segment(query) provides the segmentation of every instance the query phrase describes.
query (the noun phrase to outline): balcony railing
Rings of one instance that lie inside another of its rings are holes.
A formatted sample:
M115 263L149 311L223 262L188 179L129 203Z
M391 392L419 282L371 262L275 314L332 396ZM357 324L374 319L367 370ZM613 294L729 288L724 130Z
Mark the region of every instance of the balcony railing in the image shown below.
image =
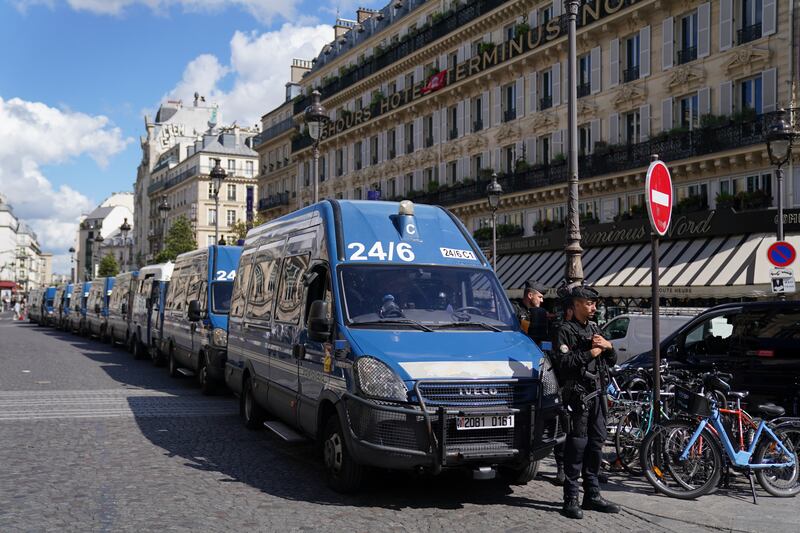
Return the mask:
M294 124L293 118L290 117L264 130L255 137L253 142L253 146L256 147L273 138L293 128Z
M154 183L149 186L147 191L149 196L163 189L168 189L198 174L198 166L196 165L185 170L172 178ZM208 170L210 170L209 166Z
M625 83L633 81L638 80L640 76L639 65L633 66L623 71L623 79Z
M473 122L473 133L481 131L483 128L483 121L480 119L478 119Z
M270 209L281 206L288 206L290 201L290 196L288 191L284 191L286 192L274 194L264 198L259 199L258 206L258 210L262 211Z
M640 143L609 147L603 150L596 148L595 153L579 157L579 176L586 178L648 167L651 155L657 152L664 161L674 161L751 145L764 143L763 136L773 115L761 115L748 122L732 122L719 126L698 129L655 137ZM566 182L568 173L566 161L531 167L528 171L503 175L498 180L505 194L549 186ZM449 205L484 199L486 187L491 180L482 178L468 184L455 186L428 193L420 194L408 198L416 202L440 205Z
M552 96L547 96L540 98L539 103L540 106L540 110L544 110L548 109L553 106L552 105L553 103Z
M577 86L577 95L580 99L580 97L584 97L589 95L591 91L591 84L589 83L582 83Z
M760 38L762 35L762 23L751 25L743 28L737 31L737 44L740 45L747 43Z
M505 110L503 114L503 122L508 122L512 121L516 119L516 109L514 108L510 108L512 109Z
M697 47L695 46L693 47L689 47L678 51L677 56L677 61L678 65L687 63L697 59Z

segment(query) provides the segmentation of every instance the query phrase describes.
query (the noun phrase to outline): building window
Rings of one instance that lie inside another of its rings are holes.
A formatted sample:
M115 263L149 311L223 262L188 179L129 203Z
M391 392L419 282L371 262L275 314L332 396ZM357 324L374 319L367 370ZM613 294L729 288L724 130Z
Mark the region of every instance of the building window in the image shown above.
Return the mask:
M545 26L553 17L553 10L552 3L544 7L540 8L539 12L539 16L538 18L540 26ZM555 1L561 1L557 0Z
M403 180L404 184L403 185L403 195L405 196L410 194L414 189L414 178L413 173L409 173L404 176Z
M226 217L227 226L232 227L236 222L236 211L234 210L227 210Z
M551 160L551 145L549 136L545 136L538 139L538 155L539 163L545 164L549 164Z
M405 130L406 154L410 154L414 152L414 126L413 121L404 125Z
M433 189L434 185L438 186L438 167L429 167L425 169L424 168L423 173L424 189L430 192Z
M741 27L737 33L737 43L740 45L760 38L762 34L762 16L763 0L740 0L741 11L740 13Z
M236 201L237 199L237 186L234 184L228 184L227 187L227 199L231 201Z
M319 172L319 181L322 182L326 181L327 157L322 155L319 160L319 164L318 168Z
M389 82L387 87L388 91L388 95L391 95L397 92L397 86L396 81L392 81L390 82Z
M624 40L625 48L625 68L623 72L623 79L625 83L639 79L640 40L640 35L637 33Z
M584 155L592 153L592 146L591 129L589 123L584 125L580 126L578 131L579 135L579 155Z
M552 93L552 70L545 70L540 77L540 85L539 89L541 96L539 102L539 106L540 110L545 110L553 106Z
M743 111L747 109L755 110L756 114L762 114L762 81L761 76L739 82L739 111Z
M478 39L474 41L473 41L470 46L470 52L472 57L476 57L480 55L479 48L480 50L480 45L484 42L483 39Z
M252 161L246 161L245 164L247 175L247 177L252 177L254 173L254 162Z
M216 223L216 209L212 208L209 208L208 213L207 220L207 224L210 225L215 225Z
M415 82L414 77L414 73L413 72L409 73L405 76L405 87L408 88L413 88Z
M208 235L207 238L207 246L212 246L217 243L215 243L215 236L213 235Z
M362 153L363 145L362 141L357 141L354 146L354 170L362 170Z
M591 54L587 54L580 57L578 61L578 77L577 96L580 98L589 95L591 91Z
M469 171L473 179L477 179L479 177L481 169L483 168L483 162L481 154L475 154L471 159L470 163L470 167Z
M373 136L370 140L370 161L372 166L378 164L378 136Z
M503 113L503 122L508 122L516 119L516 83L512 83L502 88L502 94L503 96L501 104Z
M433 130L433 114L423 117L423 140L425 148L428 148L434 145Z
M236 161L232 159L228 159L227 162L227 168L229 173L235 172L236 168Z
M686 96L679 99L679 124L681 128L692 130L699 126L699 118L698 95L696 94Z
M355 100L355 109L358 111L363 109L363 97L357 97Z
M303 163L304 185L305 186L310 186L311 178L311 165L309 161L307 161Z
M688 198L702 198L702 205L699 207L708 208L708 184L692 184L694 185L689 185L677 187L677 201L680 202Z
M335 153L336 176L342 176L344 172L344 166L343 149L337 149Z
M457 106L454 105L449 108L447 112L447 116L448 118L447 122L449 126L448 137L449 141L458 138L457 110Z
M359 200L363 199L362 196L362 188L360 187L356 187L354 190L354 199Z
M208 199L214 199L215 195L215 191L213 182L209 181L208 186Z
M446 164L446 183L450 185L454 184L458 180L457 171L457 161L451 161Z
M501 170L506 173L510 173L514 171L515 153L515 145L509 145L504 147L503 148L503 157Z
M391 199L397 196L397 187L396 178L390 178L387 182L387 199Z
M697 11L695 11L680 18L679 35L680 48L677 57L677 64L683 64L695 60L697 56L698 30L698 18Z
M628 144L635 143L638 141L640 133L640 115L638 110L623 114L623 142Z
M515 24L511 24L506 26L503 28L503 32L505 39L503 40L508 41L513 40L515 36Z
M396 155L396 131L393 127L387 133L386 137L387 141L386 151L388 159L394 159Z
M484 126L482 121L483 111L483 101L482 96L478 96L473 98L471 102L471 115L473 118L472 128L472 132L478 132L482 130Z
M452 71L455 70L457 63L457 52L454 51L449 54L447 60L447 66L448 70Z

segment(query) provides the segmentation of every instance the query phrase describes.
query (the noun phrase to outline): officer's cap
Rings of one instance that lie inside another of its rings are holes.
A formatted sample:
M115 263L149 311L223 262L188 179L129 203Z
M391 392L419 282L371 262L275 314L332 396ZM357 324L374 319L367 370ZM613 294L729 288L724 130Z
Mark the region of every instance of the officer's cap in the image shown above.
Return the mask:
M569 298L580 298L588 300L595 300L599 299L599 295L598 291L593 288L586 286L574 286L569 292Z
M528 279L524 284L524 292L531 291L535 291L543 295L544 295L547 290L545 286L536 280L532 279Z

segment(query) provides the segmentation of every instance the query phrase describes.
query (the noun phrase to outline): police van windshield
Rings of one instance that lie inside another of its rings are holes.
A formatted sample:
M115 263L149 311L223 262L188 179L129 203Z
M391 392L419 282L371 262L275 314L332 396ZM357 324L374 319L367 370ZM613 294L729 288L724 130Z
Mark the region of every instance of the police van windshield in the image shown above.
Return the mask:
M230 302L232 293L233 281L217 281L212 283L211 287L212 299L212 311L215 313L228 313L230 309Z
M407 323L409 327L468 329L516 329L517 325L511 306L496 279L487 272L479 269L451 267L390 265L349 265L341 268L341 280L343 288L345 312L350 325L378 326L385 324L397 327Z

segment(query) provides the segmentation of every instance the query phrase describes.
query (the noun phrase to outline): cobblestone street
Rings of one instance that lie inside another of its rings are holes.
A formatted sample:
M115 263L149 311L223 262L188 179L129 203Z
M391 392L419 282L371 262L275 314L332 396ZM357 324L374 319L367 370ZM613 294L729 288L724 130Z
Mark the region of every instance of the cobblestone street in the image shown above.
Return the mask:
M561 489L547 481L553 474L552 464L545 464L540 478L523 487L510 488L498 482L474 482L452 473L432 479L387 472L374 473L362 494L348 497L336 494L325 486L320 456L313 444L286 444L267 431L250 432L240 424L236 400L228 395L202 397L191 379L174 380L148 362L136 361L122 349L21 322L13 323L3 314L0 329L0 531L364 531L687 531L710 530L739 531L796 531L797 500L779 500L762 493L759 506L753 505L744 484L688 503L653 495L644 481L613 474L606 490L608 497L624 505L622 515L587 513L584 521L568 521L559 514Z

